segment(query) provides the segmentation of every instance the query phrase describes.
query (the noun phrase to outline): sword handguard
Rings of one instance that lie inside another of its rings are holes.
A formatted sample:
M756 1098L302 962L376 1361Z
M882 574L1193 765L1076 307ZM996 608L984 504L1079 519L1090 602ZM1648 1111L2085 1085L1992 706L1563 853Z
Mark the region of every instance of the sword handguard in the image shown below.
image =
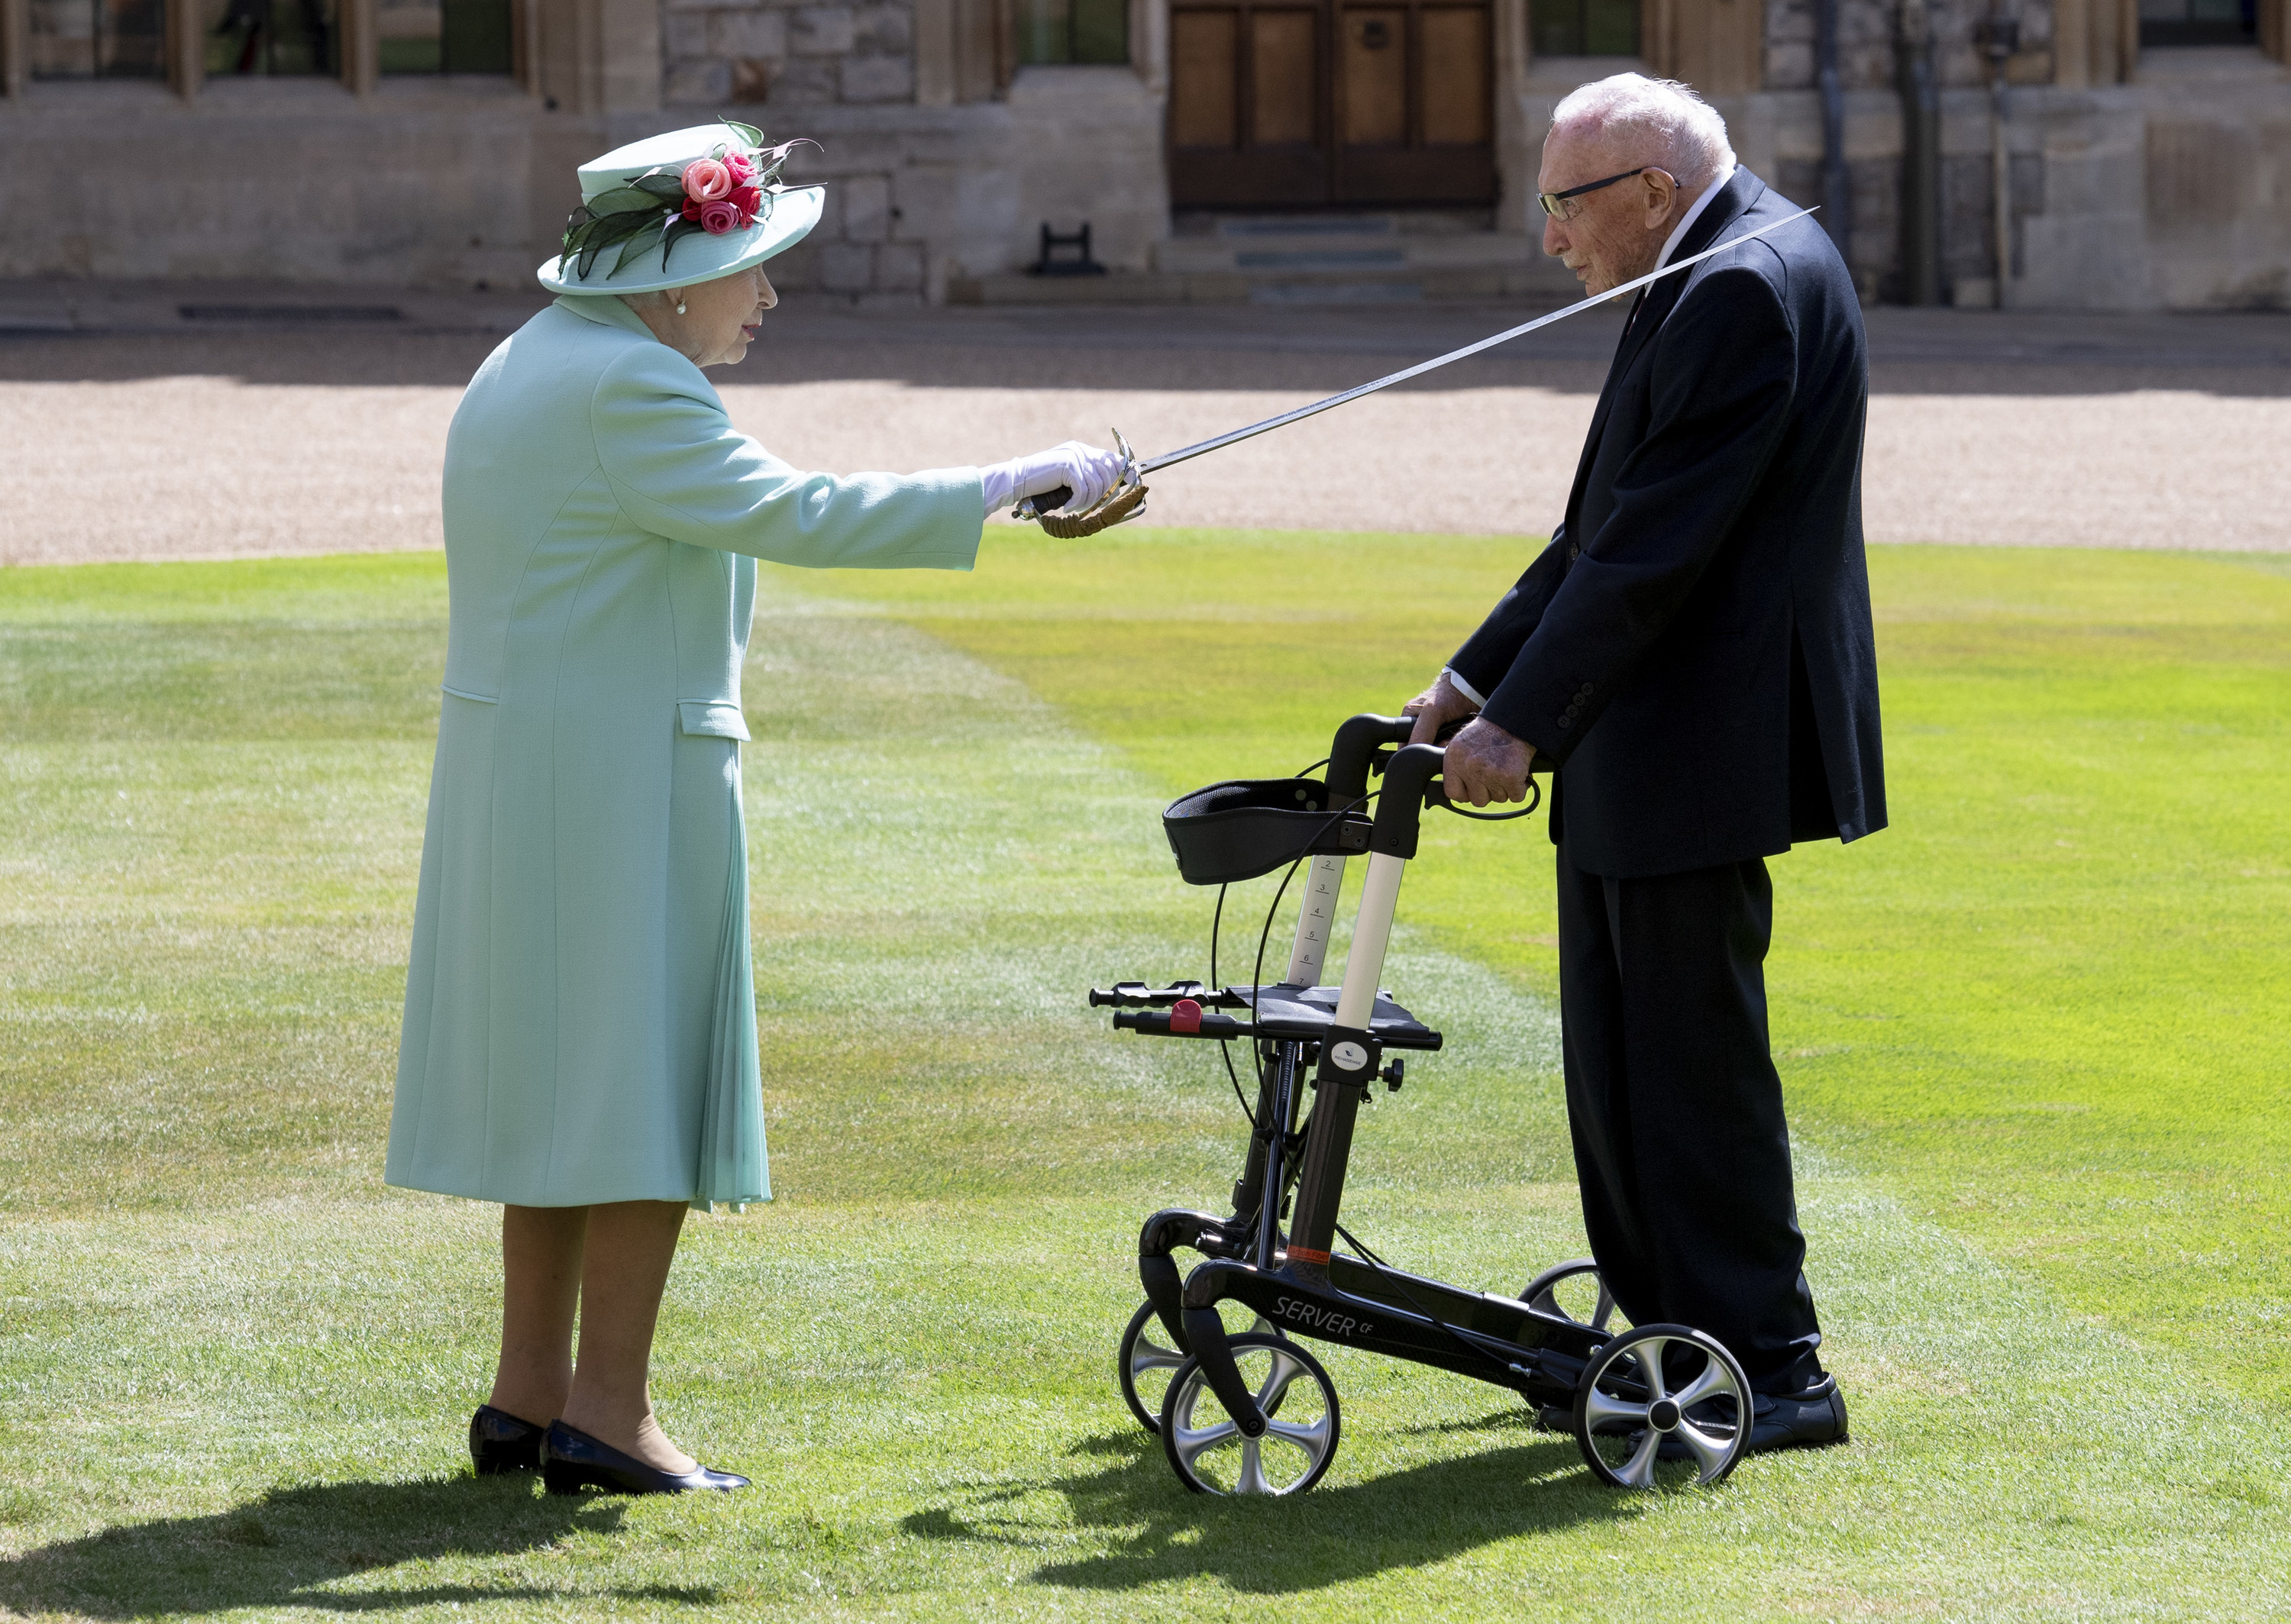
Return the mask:
M1123 478L1096 506L1080 514L1063 514L1054 511L1073 499L1072 487L1065 486L1023 499L1011 511L1014 519L1037 521L1047 535L1057 539L1081 539L1140 515L1144 511L1147 487L1140 481L1137 457L1119 429L1111 430L1123 458Z
M1054 538L1069 540L1084 538L1138 516L1144 511L1147 487L1141 484L1119 486L1096 507L1076 516L1052 512L1036 516L1044 532Z

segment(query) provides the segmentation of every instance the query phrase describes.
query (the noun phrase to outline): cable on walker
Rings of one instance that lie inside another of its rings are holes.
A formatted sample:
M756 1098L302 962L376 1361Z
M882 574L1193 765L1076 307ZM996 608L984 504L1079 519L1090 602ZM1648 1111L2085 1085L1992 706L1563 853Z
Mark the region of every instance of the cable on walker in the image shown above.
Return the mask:
M1407 744L1416 719L1360 714L1338 727L1322 777L1225 781L1182 796L1163 813L1164 831L1186 883L1218 887L1208 983L1125 981L1089 993L1092 1008L1114 1007L1113 1029L1144 1035L1218 1040L1251 1130L1225 1213L1170 1207L1146 1219L1137 1245L1143 1301L1121 1337L1116 1373L1124 1400L1189 1490L1274 1495L1306 1491L1330 1468L1342 1433L1338 1392L1306 1339L1420 1363L1515 1392L1535 1407L1564 1410L1587 1466L1609 1484L1647 1489L1669 1479L1710 1484L1730 1474L1749 1443L1750 1388L1737 1361L1716 1339L1685 1325L1620 1326L1595 1262L1575 1259L1539 1272L1515 1296L1467 1290L1395 1268L1338 1221L1358 1110L1375 1081L1401 1089L1408 1054L1440 1052L1444 1040L1379 986L1403 873L1417 855L1421 814L1435 807L1482 822L1523 818L1540 805L1539 785L1522 808L1482 814L1450 803L1438 781L1443 753L1437 744ZM1227 888L1283 870L1247 986L1218 985L1217 954ZM1339 983L1322 977L1347 864L1364 856L1368 865ZM1280 982L1264 982L1263 959L1282 901L1300 871L1306 874L1290 961ZM1250 1043L1258 1087L1251 1107L1230 1058L1232 1041ZM1220 1306L1228 1302L1255 1316L1247 1332L1230 1331ZM1596 1291L1586 1313L1570 1312L1560 1292ZM1200 1259L1181 1272L1178 1251Z

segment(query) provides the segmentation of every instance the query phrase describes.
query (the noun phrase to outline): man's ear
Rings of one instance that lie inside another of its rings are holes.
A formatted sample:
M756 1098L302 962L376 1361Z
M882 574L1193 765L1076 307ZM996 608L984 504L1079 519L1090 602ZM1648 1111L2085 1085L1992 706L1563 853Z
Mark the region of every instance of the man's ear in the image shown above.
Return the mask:
M1651 229L1661 225L1674 204L1678 189L1675 183L1664 172L1650 169L1641 178L1650 189L1646 213L1646 225Z

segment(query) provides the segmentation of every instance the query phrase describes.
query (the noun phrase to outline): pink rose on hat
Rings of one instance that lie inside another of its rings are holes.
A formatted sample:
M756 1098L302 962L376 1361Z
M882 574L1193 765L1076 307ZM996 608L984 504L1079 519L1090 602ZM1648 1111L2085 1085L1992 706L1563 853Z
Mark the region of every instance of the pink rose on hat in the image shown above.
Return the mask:
M734 188L736 179L726 162L714 157L702 157L687 165L681 174L683 188L689 199L705 205L725 197Z
M740 209L728 199L720 198L701 205L699 221L703 230L711 235L720 236L738 229L742 223Z

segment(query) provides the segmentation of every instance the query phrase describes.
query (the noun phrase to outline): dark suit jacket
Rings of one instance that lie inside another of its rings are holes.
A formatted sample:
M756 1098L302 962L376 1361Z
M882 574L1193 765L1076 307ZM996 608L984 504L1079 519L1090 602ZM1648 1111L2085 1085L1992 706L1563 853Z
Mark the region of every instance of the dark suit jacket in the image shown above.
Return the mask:
M1860 509L1859 473L1867 399L1866 346L1858 301L1845 264L1811 217L1654 284L1644 293L1604 387L1559 532L1450 664L1483 695L1488 720L1557 760L1550 826L1584 871L1621 878L1668 873L1780 853L1797 840L1859 837L1885 824L1874 647ZM1678 245L1677 259L1792 213L1794 206L1740 168Z

